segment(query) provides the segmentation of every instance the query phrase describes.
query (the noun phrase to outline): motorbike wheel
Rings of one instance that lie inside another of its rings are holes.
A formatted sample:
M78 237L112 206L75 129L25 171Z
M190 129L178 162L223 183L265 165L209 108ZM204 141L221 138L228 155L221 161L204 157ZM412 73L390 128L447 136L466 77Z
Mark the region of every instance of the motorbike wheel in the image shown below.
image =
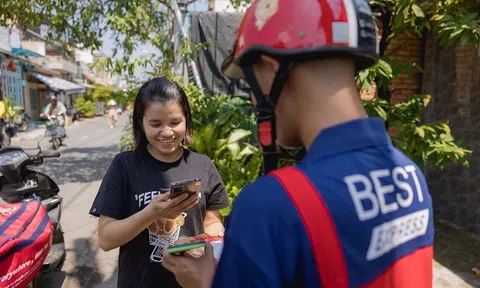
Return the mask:
M52 146L53 150L57 150L59 147L58 139L52 139Z

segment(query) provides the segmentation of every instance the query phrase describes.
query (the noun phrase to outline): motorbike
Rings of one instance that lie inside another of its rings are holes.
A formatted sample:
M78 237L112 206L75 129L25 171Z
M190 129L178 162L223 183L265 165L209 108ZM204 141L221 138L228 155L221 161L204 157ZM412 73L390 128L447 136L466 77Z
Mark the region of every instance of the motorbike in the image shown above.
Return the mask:
M66 255L65 244L63 232L60 222L62 211L62 197L58 195L60 190L57 184L49 176L44 173L29 169L33 166L41 166L46 158L55 158L60 157L60 152L53 152L47 153L43 152L40 146L40 142L47 137L47 131L44 136L37 144L38 153L33 155L27 154L23 148L14 146L7 147L0 150L0 186L0 197L3 202L10 203L14 203L32 200L40 200L45 208L52 223L53 228L52 243L51 247L39 273L33 281L26 287L37 287L38 275L50 272L57 268L62 266Z
M46 132L45 136L51 138L50 142L52 142L52 146L53 150L57 150L61 146L63 145L63 139L66 138L66 130L64 126L65 124L65 118L63 113L60 113L56 115L46 115L44 119L46 119Z
M19 117L15 120L15 124L18 128L19 133L20 132L24 132L28 130L29 126L28 120L32 120L31 119L29 115L25 113L25 109L21 108L20 108L15 111L19 114Z
M19 116L14 119L8 119L4 120L4 124L5 134L7 136L1 144L1 147L6 147L10 145L11 143L11 138L15 137L16 136L18 132L24 132L28 130L29 126L27 119L32 119L24 112L26 111L22 108L14 110L18 115Z

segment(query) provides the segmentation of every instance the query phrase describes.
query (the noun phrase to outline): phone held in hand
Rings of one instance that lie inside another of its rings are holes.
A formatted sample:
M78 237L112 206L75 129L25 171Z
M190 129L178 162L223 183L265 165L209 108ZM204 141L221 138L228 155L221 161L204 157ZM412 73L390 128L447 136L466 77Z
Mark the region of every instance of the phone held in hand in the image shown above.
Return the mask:
M175 246L179 247L180 245L189 244L187 243L193 244L206 242L209 242L213 249L213 255L217 263L219 261L223 250L223 236L213 236L205 233L196 236L184 238L176 241L171 247ZM175 255L183 254L181 255L183 256L196 258L201 257L204 255L206 245L200 244L199 246L192 249L186 249L182 252L178 252L180 253Z
M182 255L183 253L193 249L204 248L206 247L206 241L197 241L199 242L195 242L180 244L173 244L168 247L167 250L168 253L176 255Z
M192 195L199 193L201 184L201 182L200 178L194 178L186 180L172 182L170 188L171 195L170 198L171 199L175 198L185 193Z

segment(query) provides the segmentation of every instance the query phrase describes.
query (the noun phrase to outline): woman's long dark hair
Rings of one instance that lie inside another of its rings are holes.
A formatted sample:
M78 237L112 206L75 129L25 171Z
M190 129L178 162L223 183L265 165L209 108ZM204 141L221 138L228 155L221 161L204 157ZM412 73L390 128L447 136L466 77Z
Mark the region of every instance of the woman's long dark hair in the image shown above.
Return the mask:
M143 119L145 111L152 103L160 103L164 104L170 101L175 101L181 108L184 114L186 121L186 133L183 144L187 145L191 144L193 136L192 117L188 99L182 88L177 84L164 77L158 77L150 80L142 85L138 92L134 103L133 116L133 129L135 149L137 151L147 148L148 142L143 127Z

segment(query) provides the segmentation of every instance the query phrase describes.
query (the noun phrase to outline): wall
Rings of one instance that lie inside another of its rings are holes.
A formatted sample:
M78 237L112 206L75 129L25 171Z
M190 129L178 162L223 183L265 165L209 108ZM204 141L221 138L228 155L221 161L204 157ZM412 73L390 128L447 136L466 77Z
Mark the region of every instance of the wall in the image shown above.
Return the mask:
M393 59L390 64L397 63L397 62L403 64L410 63L418 67L423 66L424 41L421 37L411 36L404 34L390 43L385 54ZM406 73L404 73L399 77L394 78L391 83L392 93L391 104L396 104L404 100L414 94L421 92L421 74L419 70L415 69L412 72L411 76Z
M423 92L431 94L434 100L426 112L424 118L428 122L448 120L454 137L464 142L467 149L473 150L470 160L470 168L465 168L457 165L450 167L444 171L437 171L429 169L425 171L434 203L435 215L451 222L476 234L480 235L480 180L480 63L477 51L473 45L462 47L444 48L440 47L434 35L428 34L425 53L425 65L423 83Z
M424 43L423 39L418 36L411 36L404 34L402 34L388 45L384 55L389 58L389 62L391 65L395 63L413 63L418 66L422 66L423 61ZM411 77L405 73L393 79L390 85L392 93L391 103L394 104L401 102L411 95L421 91L421 74L419 70L413 70ZM371 99L375 96L375 86L371 90L362 94L362 99L366 100ZM381 38L381 29L379 32L379 41Z
M480 66L479 53L472 44L463 48L459 45L448 49L440 47L434 35L428 34L424 40L419 37L401 35L397 41L390 44L385 54L390 56L395 61L418 63L423 67L423 74L416 70L411 77L405 75L393 80L391 84L392 94L391 104L399 103L410 95L417 93L431 94L433 98L426 110L424 117L424 122L447 121L448 119L454 137L464 142L467 149L474 150L470 160L470 168L465 168L458 165L453 165L444 171L434 170L428 167L424 170L433 200L435 216L449 221L475 234L480 235L480 170ZM362 94L362 99L370 99L375 96L373 90Z

